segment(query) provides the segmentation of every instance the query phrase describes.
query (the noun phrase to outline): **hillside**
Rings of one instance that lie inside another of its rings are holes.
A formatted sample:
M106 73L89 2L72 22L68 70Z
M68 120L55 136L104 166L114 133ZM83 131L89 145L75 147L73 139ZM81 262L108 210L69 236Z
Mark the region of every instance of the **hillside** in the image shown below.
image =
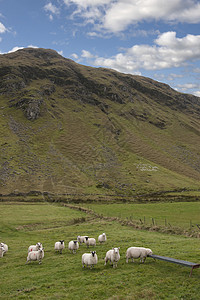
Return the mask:
M10 54L0 55L0 143L1 147L0 164L0 194L20 193L32 191L49 192L57 194L69 193L76 194L89 193L93 194L128 195L135 195L169 190L186 189L199 190L200 177L200 98L190 95L180 93L172 89L168 85L143 77L124 74L108 69L87 67L76 63L71 60L64 58L52 50L27 48Z

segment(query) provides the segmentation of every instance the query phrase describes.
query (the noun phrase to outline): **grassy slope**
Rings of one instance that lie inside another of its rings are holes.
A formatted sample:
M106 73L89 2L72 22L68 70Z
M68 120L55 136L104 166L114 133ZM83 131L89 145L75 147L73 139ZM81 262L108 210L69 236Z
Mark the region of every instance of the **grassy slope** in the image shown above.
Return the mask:
M88 68L74 63L50 52L49 60L22 51L8 56L1 56L6 60L1 62L0 67L6 64L15 74L13 80L7 75L3 75L2 88L3 92L0 96L0 101L2 109L0 113L0 142L2 154L0 158L0 176L1 192L6 194L13 191L26 192L33 190L47 191L57 193L101 193L133 195L140 193L181 188L198 189L200 176L199 157L199 118L197 114L198 103L190 106L187 99L188 111L183 109L178 98L179 94L163 85L141 77L124 75L110 70ZM28 120L25 116L28 104L31 99L37 102L42 98L43 102L40 108L40 117L33 121ZM25 87L18 89L9 87L13 82L17 85L24 80ZM15 104L24 99L26 96L26 103L16 109ZM180 107L174 108L179 103Z
M125 259L125 251L131 245L151 247L154 253L191 261L199 262L199 240L180 236L162 234L153 232L136 231L132 228L120 225L115 222L108 222L97 219L91 221L89 217L80 211L69 210L68 208L46 204L26 204L18 205L0 203L0 216L1 220L0 231L0 240L6 242L9 246L9 251L0 261L2 275L1 280L1 299L32 299L36 298L45 299L123 299L197 299L199 288L199 270L194 270L192 277L188 278L190 269L165 262L155 262L149 258L143 265L138 262L126 264ZM81 268L81 255L88 251L83 244L76 255L70 254L66 248L62 255L54 253L54 242L64 237L66 245L79 234L87 234L96 238L101 232L106 232L108 240L106 244L96 246L99 262L93 270ZM45 256L42 264L32 263L25 265L28 245L42 241L45 248ZM108 265L105 268L103 259L107 250L115 246L120 246L121 259L116 270ZM85 218L83 224L76 221Z

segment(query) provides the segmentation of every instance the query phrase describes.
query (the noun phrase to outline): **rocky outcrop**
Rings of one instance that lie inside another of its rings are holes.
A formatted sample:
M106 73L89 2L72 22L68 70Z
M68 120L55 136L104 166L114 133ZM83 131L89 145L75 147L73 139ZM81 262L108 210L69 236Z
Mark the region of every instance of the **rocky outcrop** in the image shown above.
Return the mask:
M40 106L41 106L43 102L42 98L41 100L35 99L31 100L30 99L27 107L27 109L26 107L25 112L27 119L31 120L35 120L39 117L40 113Z

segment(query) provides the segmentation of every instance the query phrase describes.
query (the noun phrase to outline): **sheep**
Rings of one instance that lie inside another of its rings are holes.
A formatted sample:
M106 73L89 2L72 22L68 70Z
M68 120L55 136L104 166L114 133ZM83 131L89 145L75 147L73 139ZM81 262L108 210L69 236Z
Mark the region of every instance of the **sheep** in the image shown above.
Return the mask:
M113 264L113 268L116 268L117 267L117 263L120 259L120 256L119 251L120 247L116 248L112 248L111 250L107 251L105 258L105 264L103 265L106 265L109 259L111 265L112 264Z
M79 246L79 245L78 241L70 241L68 245L68 249L71 251L72 251L73 254L77 252L75 251L78 250Z
M89 267L90 265L90 268L94 267L94 265L96 265L98 261L98 257L97 256L96 251L92 251L89 253L84 253L82 256L82 265L84 269L84 265L85 266Z
M126 263L128 263L128 261L131 257L132 262L134 262L134 259L139 258L140 258L140 262L144 263L146 259L147 256L152 254L153 253L151 249L142 247L131 247L127 249L126 254Z
M96 246L96 242L95 238L93 238L85 237L85 245L86 243L87 247L92 246Z
M42 245L39 241L38 243L35 244L37 245L33 245L29 246L28 251L28 253L32 251L39 251L37 250L42 249Z
M4 250L2 246L0 246L0 258L2 258L4 254Z
M4 248L3 249L3 251L5 254L8 250L8 248L7 244L6 244L2 242L0 243L0 247Z
M106 234L104 233L100 235L99 234L98 241L100 243L106 242L107 238L106 239Z
M56 251L60 251L60 254L62 254L62 251L65 247L64 240L59 240L61 241L56 242L54 248Z
M81 235L77 236L77 240L80 244L85 243L85 238L89 236L79 236Z
M26 264L30 261L34 261L38 260L40 265L42 262L42 260L44 256L44 248L42 248L37 251L34 251L34 250L28 253Z

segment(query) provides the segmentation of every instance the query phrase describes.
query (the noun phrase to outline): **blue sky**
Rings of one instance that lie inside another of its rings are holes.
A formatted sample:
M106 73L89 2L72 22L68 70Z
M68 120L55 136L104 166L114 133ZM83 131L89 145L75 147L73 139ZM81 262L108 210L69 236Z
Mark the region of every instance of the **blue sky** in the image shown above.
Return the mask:
M66 58L70 58L79 63L90 66L111 68L124 73L135 74L149 77L158 81L166 83L176 90L200 96L200 1L192 0L50 0L0 0L0 53L4 54L25 47L35 47L53 49Z

